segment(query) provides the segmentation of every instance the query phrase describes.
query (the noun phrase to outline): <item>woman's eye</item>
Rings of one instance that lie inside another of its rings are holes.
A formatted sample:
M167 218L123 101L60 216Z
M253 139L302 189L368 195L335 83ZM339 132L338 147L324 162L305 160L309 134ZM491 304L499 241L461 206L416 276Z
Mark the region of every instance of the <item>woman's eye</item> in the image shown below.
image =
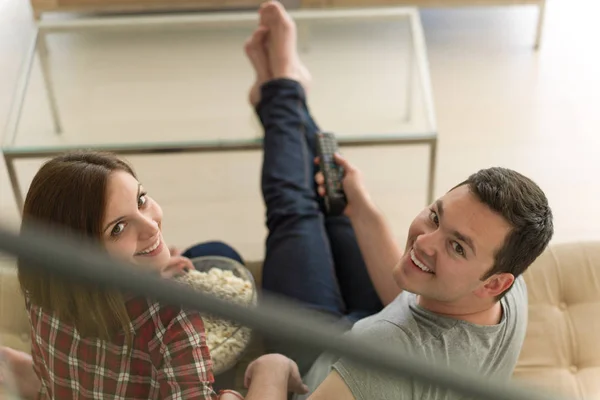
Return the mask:
M111 232L111 236L117 236L122 233L125 227L125 223L123 222L119 222L121 223L117 223Z
M431 211L429 217L432 222L437 226L439 225L439 219L437 214L433 211Z
M464 249L459 243L455 242L453 242L452 245L455 252L460 255L463 256L465 255Z
M141 193L138 199L138 208L141 208L146 204L147 200L147 194L145 193Z

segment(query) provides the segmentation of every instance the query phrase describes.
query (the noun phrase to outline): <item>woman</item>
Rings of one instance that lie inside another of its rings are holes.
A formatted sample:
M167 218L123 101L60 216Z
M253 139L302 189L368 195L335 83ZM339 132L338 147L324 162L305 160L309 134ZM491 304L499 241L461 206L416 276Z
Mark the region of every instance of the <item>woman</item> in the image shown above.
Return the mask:
M347 216L327 216L324 208L322 178L316 183L312 179L319 170L315 163L318 127L306 106L306 91L311 79L296 53L296 28L279 2L268 1L259 9L261 24L246 45L246 52L256 72L256 81L249 98L264 128L261 187L266 209L268 234L261 289L293 299L309 307L351 324L360 319L381 311L382 303L372 283L352 226ZM155 219L157 205L143 193L132 173L118 167L113 179L114 194L109 184L105 209L115 211L110 215L104 215L96 233L110 252L157 271L168 262L160 235L160 216ZM154 395L159 385L168 394L172 386L184 391L203 383L205 397L210 396L210 365L206 362L203 336L194 334L193 342L180 326L183 322L194 332L202 332L201 319L195 314L170 311L167 319L158 318L159 328L164 328L166 322L175 321L173 327L182 337L183 345L175 345L172 340L160 344L167 352L164 362L181 363L173 366L185 375L179 383L177 374L167 375L168 367L151 386ZM307 372L319 354L300 348L292 348L285 343L271 340L266 344L269 352L285 354L296 362L275 354L261 357L247 369L246 382L252 382L247 399L286 398L285 392L274 379L281 375L288 384L288 391L307 392L299 378L297 362ZM114 326L139 328L138 319L125 319L121 300L114 302L110 296L105 303L114 308L109 320ZM121 344L114 353L120 355L126 348L127 335L120 335ZM133 348L157 344L155 338L145 343L138 343L133 335ZM178 350L188 346L194 349L195 359ZM98 201L101 193L88 197L87 202ZM95 362L95 353L79 355ZM193 363L199 368L183 369ZM45 360L37 355L36 364ZM102 321L98 315L92 322ZM152 363L156 360L144 354ZM164 397L161 392L154 397ZM116 363L117 370L123 365ZM153 325L147 330L153 332Z
M108 291L90 284L78 283L28 269L19 261L18 274L30 317L34 368L41 382L39 389L41 398L107 398L112 397L145 399L160 398L189 398L212 399L217 397L212 388L213 379L212 367L201 316L198 312L163 305L141 297L126 296L116 291ZM100 241L109 254L169 277L193 266L187 257L214 255L229 257L242 263L240 256L231 248L221 243L209 243L193 247L179 256L167 247L161 233L162 209L147 193L130 167L113 155L88 152L77 152L57 157L44 164L34 178L25 201L23 223L38 221Z

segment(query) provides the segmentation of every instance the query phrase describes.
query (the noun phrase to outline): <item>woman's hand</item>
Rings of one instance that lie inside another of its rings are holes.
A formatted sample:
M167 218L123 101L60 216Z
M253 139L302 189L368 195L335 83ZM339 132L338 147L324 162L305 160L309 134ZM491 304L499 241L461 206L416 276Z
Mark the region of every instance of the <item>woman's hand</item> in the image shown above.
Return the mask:
M41 383L34 371L33 366L33 361L31 355L2 346L0 348L0 388L3 388L9 392L17 395L25 400L30 399L36 399L41 388Z
M218 398L218 400L244 400L244 397L239 393L235 391L231 390L226 390L221 392Z
M303 382L297 364L292 360L280 354L269 354L261 357L251 363L247 368L244 379L244 384L246 388L249 388L254 374L261 370L272 373L276 371L287 370L287 382L288 392L303 394L308 393L309 389Z
M172 256L167 266L161 270L161 277L168 279L181 275L195 269L193 264L190 259L179 255L175 256Z

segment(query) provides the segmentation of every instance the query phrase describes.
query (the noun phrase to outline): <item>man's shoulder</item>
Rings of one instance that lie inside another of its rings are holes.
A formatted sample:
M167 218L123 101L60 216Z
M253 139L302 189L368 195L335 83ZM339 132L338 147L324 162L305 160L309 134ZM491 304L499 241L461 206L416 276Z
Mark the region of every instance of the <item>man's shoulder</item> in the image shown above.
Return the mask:
M431 342L436 340L442 328L429 321L424 321L415 307L415 294L404 292L383 310L377 314L361 321L353 328L352 334L369 341L385 344L401 351L405 354L417 356L422 356L425 347L431 346Z
M514 301L514 305L509 303L509 305L518 306L522 308L524 307L526 308L528 304L528 300L527 287L524 277L520 274L515 280L513 285L509 291L504 298L505 299Z
M406 345L407 348L414 346L417 336L412 328L411 324L402 325L386 319L378 319L371 322L363 327L359 333L357 334L359 338L366 338L370 341L376 341L380 343L391 344L398 346L402 346Z
M411 297L409 292L398 298L379 314L362 322L359 330L360 336L372 342L375 341L400 351L407 356L444 365L461 366L503 378L508 378L512 372L522 343L527 322L527 293L524 278L518 277L510 291L502 300L505 316L500 324L493 326L481 326L434 314L417 306ZM333 366L350 388L357 399L365 399L376 393L385 392L388 397L410 399L415 398L450 399L454 398L451 394L434 386L419 384L410 379L390 379L343 359Z
M503 309L503 316L506 321L507 329L511 329L520 332L520 336L524 336L524 332L526 329L528 318L528 296L526 283L523 277L519 276L515 280L514 284L504 298L500 301Z

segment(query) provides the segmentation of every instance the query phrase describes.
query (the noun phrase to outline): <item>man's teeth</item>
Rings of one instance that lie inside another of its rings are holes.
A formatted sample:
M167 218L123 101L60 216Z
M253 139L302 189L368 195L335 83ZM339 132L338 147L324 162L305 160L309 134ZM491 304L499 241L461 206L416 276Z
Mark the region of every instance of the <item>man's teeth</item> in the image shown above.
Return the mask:
M153 245L149 248L145 250L138 253L136 254L140 255L147 254L155 250L160 244L160 239L159 237L154 245Z
M421 262L417 259L413 250L412 249L410 253L411 259L420 269L424 271L424 272L433 273L433 271L428 268Z

